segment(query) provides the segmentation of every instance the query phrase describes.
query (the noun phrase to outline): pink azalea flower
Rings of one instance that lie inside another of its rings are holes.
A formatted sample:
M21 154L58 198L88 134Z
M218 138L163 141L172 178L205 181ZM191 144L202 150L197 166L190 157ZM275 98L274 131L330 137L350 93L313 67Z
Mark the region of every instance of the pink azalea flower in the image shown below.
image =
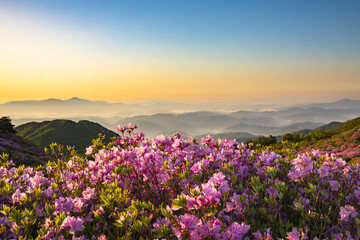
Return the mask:
M156 230L160 229L164 226L168 227L170 225L170 221L166 218L158 218L154 224L153 225L155 229Z
M288 232L287 235L286 239L291 240L300 240L301 235L300 232L298 232L294 227L292 231L293 232Z
M235 222L229 226L225 231L225 233L223 233L224 237L227 239L233 240L242 239L249 230L250 229L250 225L246 225L245 222L242 222L241 226L239 223Z
M318 157L322 155L320 153L319 150L314 150L314 149L310 152L314 155L312 156Z
M303 178L305 175L303 170L301 169L295 169L294 171L290 171L288 174L288 176L292 181L297 182L301 182Z
M54 232L52 231L48 231L47 234L44 235L44 238L47 239L51 239L51 238L54 234Z
M19 202L21 200L25 198L26 198L26 193L21 193L19 189L18 188L12 196L13 203Z
M291 240L304 240L308 239L307 235L308 229L309 231L308 227L305 227L305 233L301 228L300 231L297 231L297 229L293 228L292 232L288 232L287 235L286 239Z
M41 181L41 177L37 175L34 175L36 176L30 178L30 181L32 185L34 188L40 185Z
M255 240L273 240L273 239L270 234L270 228L267 228L265 233L263 234L262 235L259 229L257 232L253 233L253 234L255 238Z
M319 173L321 178L329 176L329 167L327 166L322 166L318 169L318 173Z
M86 238L83 234L82 236L78 237L73 236L72 239L73 240L86 240Z
M84 190L82 194L85 200L89 200L93 198L95 193L95 189L88 187L87 188L85 191Z
M76 217L67 216L62 223L61 227L64 228L68 228L70 233L73 234L75 234L76 231L82 231L84 228L83 224L84 222L80 217L74 218Z
M222 226L222 222L218 219L214 218L210 220L212 221L210 222L208 231L211 236L215 238L218 238L222 235L218 232L220 232Z
M105 234L104 234L100 235L101 236L97 239L100 240L107 240L107 238Z
M205 184L202 184L203 193L204 193L206 199L209 201L216 200L214 201L220 202L220 198L221 194L215 187L214 183L210 181Z
M54 192L52 188L50 186L45 190L42 192L44 193L46 197L50 197L53 193Z
M118 125L115 131L118 132L122 132L123 130L121 125Z
M73 201L74 208L73 211L76 212L80 211L85 205L85 201L86 202L83 198L75 197L75 199Z
M356 210L353 206L349 205L345 205L344 207L340 207L340 217L341 221L342 221L346 222L350 220L350 218L355 218L358 214Z
M199 162L197 162L189 169L195 173L201 172L202 170L202 164L199 160Z
M338 191L340 187L339 181L338 183L336 180L330 180L329 183L330 185L330 189L333 191Z
M88 155L92 154L93 150L93 149L90 145L87 149L86 147L86 153L84 154Z
M181 218L180 225L182 229L190 229L190 228L192 229L196 227L198 220L196 216L186 213L185 214L181 216Z
M213 175L210 179L210 181L214 183L215 185L219 185L219 190L221 190L223 192L229 191L230 190L227 179L226 181L225 178L227 177L221 172L220 172L213 174Z

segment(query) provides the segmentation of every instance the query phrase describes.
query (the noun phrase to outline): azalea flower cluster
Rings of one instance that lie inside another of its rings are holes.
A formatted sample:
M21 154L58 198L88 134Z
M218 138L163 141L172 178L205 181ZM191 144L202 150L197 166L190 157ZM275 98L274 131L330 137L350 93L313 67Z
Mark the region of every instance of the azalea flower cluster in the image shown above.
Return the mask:
M46 166L35 168L22 166L18 167L11 166L11 161L5 160L1 162L0 173L0 239L18 238L27 239L200 239L287 239L291 240L310 239L357 239L360 234L359 212L360 208L360 165L352 166L333 155L322 156L316 151L296 156L279 155L271 151L253 151L250 147L229 139L218 139L208 136L199 142L192 138L184 139L177 133L169 137L160 135L153 139L145 139L143 133L135 133L136 126L129 124L116 128L122 135L112 142L104 145L99 138L87 149L85 157L73 154L66 159L49 162Z

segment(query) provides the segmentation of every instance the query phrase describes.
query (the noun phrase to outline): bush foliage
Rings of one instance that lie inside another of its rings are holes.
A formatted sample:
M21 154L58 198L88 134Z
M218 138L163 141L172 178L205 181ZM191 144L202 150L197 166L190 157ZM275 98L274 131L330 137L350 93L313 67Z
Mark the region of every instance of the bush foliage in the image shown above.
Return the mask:
M16 133L15 129L14 131L14 126L11 122L11 121L10 117L1 117L0 120L0 133Z
M72 148L70 157L63 154L59 145L53 144L49 150L57 160L36 168L22 166L13 168L10 161L3 154L0 170L0 238L41 239L260 239L354 239L359 235L360 223L358 216L360 208L360 165L353 166L331 155L322 156L316 151L296 156L288 155L278 155L271 151L253 151L243 144L224 139L215 140L209 135L198 143L193 138L181 139L179 133L169 137L161 135L153 139L144 139L143 133L133 133L136 126L126 125L117 128L122 136L105 145L102 137L93 141L93 145L86 149L86 157L81 157Z

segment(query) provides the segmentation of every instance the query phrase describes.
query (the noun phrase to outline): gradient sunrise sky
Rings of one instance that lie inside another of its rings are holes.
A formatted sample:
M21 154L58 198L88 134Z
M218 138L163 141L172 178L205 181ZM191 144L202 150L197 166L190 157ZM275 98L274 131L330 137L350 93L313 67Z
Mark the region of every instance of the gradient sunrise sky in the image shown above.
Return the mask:
M37 100L49 98L67 99L72 97L119 102L134 99L163 99L179 101L230 101L237 102L260 99L300 102L337 100L344 97L360 99L360 1L343 1L319 0L315 1L293 0L258 1L148 0L109 1L53 0L34 1L26 0L0 0L0 103L17 100Z

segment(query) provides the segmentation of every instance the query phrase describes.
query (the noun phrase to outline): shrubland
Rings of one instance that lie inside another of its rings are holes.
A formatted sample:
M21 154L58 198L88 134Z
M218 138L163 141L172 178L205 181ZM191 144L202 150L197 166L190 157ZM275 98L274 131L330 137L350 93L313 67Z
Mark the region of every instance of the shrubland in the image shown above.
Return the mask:
M198 142L194 138L182 139L179 133L169 136L160 135L153 139L145 139L144 134L135 132L136 127L129 124L116 128L121 136L105 144L101 135L86 150L86 155L80 155L70 148L64 153L61 145L53 144L48 151L56 159L36 168L23 166L15 167L6 154L2 156L0 171L0 238L5 239L15 238L24 239L259 239L357 239L360 234L360 166L350 164L332 154L321 155L317 150L299 154L283 149L281 153L257 148L253 149L234 140L222 139L215 140L210 135Z
M289 133L284 135L281 142L276 142L274 136L261 136L254 140L249 141L246 143L253 143L253 149L263 150L270 149L280 154L285 153L290 154L294 154L310 152L313 149L318 149L321 154L324 155L333 153L336 157L340 157L351 164L360 163L360 117L346 121L343 123L329 124L324 126L324 129L320 128L309 132L308 134L295 133Z

